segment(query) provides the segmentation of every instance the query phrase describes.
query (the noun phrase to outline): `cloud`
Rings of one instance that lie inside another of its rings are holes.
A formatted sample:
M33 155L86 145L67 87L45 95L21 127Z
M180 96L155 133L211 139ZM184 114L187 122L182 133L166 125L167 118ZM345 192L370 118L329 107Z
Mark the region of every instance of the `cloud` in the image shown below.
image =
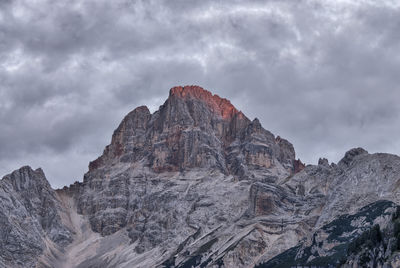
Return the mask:
M125 114L137 106L145 104L155 111L167 97L169 88L176 85L197 84L229 99L250 118L258 117L265 128L290 140L295 146L298 156L307 163L315 163L320 156L328 157L332 161L338 161L348 148L361 146L372 152L384 152L399 153L400 109L396 102L400 97L398 72L400 65L400 6L396 1L348 0L328 0L323 2L314 0L289 1L283 0L259 1L130 1L126 0L106 1L63 1L37 0L33 1L0 1L0 173L5 174L25 164L43 167L53 187L61 187L83 177L89 161L95 159L109 142L113 131Z

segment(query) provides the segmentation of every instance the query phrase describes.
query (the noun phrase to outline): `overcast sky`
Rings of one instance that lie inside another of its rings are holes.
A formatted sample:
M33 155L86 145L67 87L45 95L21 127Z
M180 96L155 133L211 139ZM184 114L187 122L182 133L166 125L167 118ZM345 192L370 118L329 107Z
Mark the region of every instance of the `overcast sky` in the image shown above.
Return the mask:
M227 98L250 118L258 117L265 128L293 142L298 157L306 163L316 163L319 157L326 157L331 161L338 161L348 149L360 146L371 152L400 153L400 0L326 0L234 1L146 0L142 1L108 0L85 1L65 0L32 0L22 1L0 0L0 177L23 165L43 168L53 187L60 187L82 179L89 162L101 154L124 115L139 105L147 105L153 113L165 100L171 87L177 85L196 84Z

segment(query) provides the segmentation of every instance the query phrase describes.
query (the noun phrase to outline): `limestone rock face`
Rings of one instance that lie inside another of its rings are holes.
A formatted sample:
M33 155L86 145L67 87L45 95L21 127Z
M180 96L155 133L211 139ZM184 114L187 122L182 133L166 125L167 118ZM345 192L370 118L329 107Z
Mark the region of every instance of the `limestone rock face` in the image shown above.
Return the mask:
M102 156L90 164L89 171L84 177L83 194L79 197L78 206L79 212L90 217L92 229L104 235L112 234L126 226L132 231L130 235L136 238L135 233L143 235L139 222L146 219L146 214L151 213L153 207L160 209L171 197L166 200L164 196L151 196L152 204L148 209L148 196L141 193L149 191L148 181L153 179L157 173L184 171L195 169L215 170L227 176L233 176L242 180L256 174L268 173L270 178L277 179L270 175L276 173L287 176L294 172L295 154L292 144L280 137L275 138L273 134L263 128L257 118L251 121L235 108L229 101L196 86L173 87L166 102L152 116L145 106L137 108L126 116L113 135L111 144L106 147ZM164 182L157 179L155 185L161 184L165 188ZM161 205L153 203L158 199ZM196 204L189 202L188 207ZM173 217L168 221L175 222ZM153 244L160 242L154 239Z
M258 119L250 120L227 100L196 86L172 87L168 98L158 111L151 114L147 107L141 106L129 113L113 133L111 142L100 157L89 164L89 169L82 181L55 191L50 187L41 170L34 171L25 167L3 178L0 185L0 267L59 267L63 268L106 267L251 267L282 260L282 256L293 256L296 265L308 264L318 253L321 258L335 252L331 251L337 241L327 241L329 234L340 232L339 240L365 230L365 212L370 216L369 222L382 222L380 217L400 202L400 157L388 154L370 154L362 148L351 149L337 165L321 158L317 165L306 165L296 159L293 145L263 128ZM342 218L355 219L345 223L351 234L340 229ZM378 214L379 208L385 213Z
M111 144L106 147L102 156L89 164L90 171L119 162L133 163L142 161L154 171L159 173L166 171L181 171L192 168L216 168L226 174L233 174L244 171L241 165L251 168L281 166L290 174L294 169L294 162L295 154L293 146L286 140L279 138L275 140L274 135L262 128L257 118L252 122L228 101L197 86L173 87L166 102L152 116L145 106L137 108L126 116L114 133Z
M89 170L93 170L107 164L112 164L115 160L119 160L123 162L140 160L147 153L146 140L146 135L147 125L151 117L150 112L146 106L142 106L135 109L126 116L118 127L114 132L111 144L106 147L102 156L89 164Z
M36 267L39 256L42 256L49 244L53 244L55 248L64 246L68 244L72 241L72 236L71 232L63 223L60 214L62 208L56 196L55 192L50 186L41 169L33 170L29 167L25 166L4 177L0 182L0 267Z

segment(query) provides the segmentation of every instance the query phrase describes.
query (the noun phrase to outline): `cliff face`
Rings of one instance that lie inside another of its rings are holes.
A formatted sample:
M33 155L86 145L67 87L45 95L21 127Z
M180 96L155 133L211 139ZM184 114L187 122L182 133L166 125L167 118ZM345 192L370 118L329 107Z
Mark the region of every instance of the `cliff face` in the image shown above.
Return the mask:
M233 228L233 222L248 214L248 202L250 182L255 182L259 180L276 181L280 176L285 177L295 173L295 154L293 146L287 141L279 137L275 138L273 134L263 128L257 119L251 121L233 106L229 101L196 86L172 87L168 98L158 111L151 115L146 107L139 107L127 115L114 133L111 144L105 148L103 155L90 164L90 171L85 175L78 201L78 212L88 216L92 229L104 235L109 235L126 229L137 254L156 248L180 247L179 253L184 248L183 242L195 235L199 236L209 234L215 228L219 228L225 232L227 227ZM161 257L169 259L173 255L171 251ZM248 262L252 261L249 255Z
M126 116L114 133L111 144L107 146L102 156L89 164L90 171L120 162L129 163L143 162L154 171L159 173L167 171L181 171L192 168L215 168L226 174L243 175L247 169L260 168L283 167L288 174L293 173L294 169L295 154L293 146L287 141L280 138L276 140L273 134L262 128L257 118L252 122L241 112L236 109L229 101L211 93L197 86L172 87L168 99L152 116L147 107L143 106L137 108Z
M12 249L10 240L0 241L0 266L4 263L20 267L34 266L67 267L251 267L258 263L263 266L270 260L281 260L281 254L298 259L295 263L301 265L310 255L296 251L293 257L294 248L302 250L313 246L315 236L322 241L329 235L326 226L345 215L356 215L350 229L359 233L367 227L358 213L370 204L386 200L399 203L400 157L386 154L371 154L360 148L350 150L338 164L331 164L325 159L320 159L318 165L305 165L296 159L292 144L264 129L258 119L250 120L227 100L196 86L173 87L166 102L152 115L146 106L139 107L128 114L114 132L110 143L99 158L91 162L82 182L55 191L50 188L41 171L29 171L29 178L40 177L40 187L20 188L22 177L18 175L8 175L1 182L0 212L6 215L0 226L21 234L15 238L21 253L28 252L28 259L18 262L20 256ZM35 235L36 250L32 253L27 239L24 234ZM328 242L315 249L322 254L333 248ZM21 224L27 220L36 222L32 231ZM24 202L20 205L12 201L16 197ZM377 215L367 223L380 220Z
M33 170L29 167L25 166L4 177L0 182L0 267L13 267L17 265L21 267L34 267L41 256L43 261L41 265L45 267L45 263L53 261L55 256L47 253L43 255L47 247L51 247L56 250L68 244L72 241L72 234L70 229L63 224L61 216L63 212L63 208L56 196L55 192L50 186L41 169Z

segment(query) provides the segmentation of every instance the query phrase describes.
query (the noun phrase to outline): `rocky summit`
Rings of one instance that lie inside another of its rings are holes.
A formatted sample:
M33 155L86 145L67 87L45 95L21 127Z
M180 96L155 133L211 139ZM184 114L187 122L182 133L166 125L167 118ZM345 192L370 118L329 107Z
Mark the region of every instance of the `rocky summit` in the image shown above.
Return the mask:
M105 147L103 154L89 164L89 169L81 181L62 189L52 190L41 169L33 170L27 166L5 176L0 182L0 267L59 267L63 268L116 267L329 267L400 267L400 221L398 205L400 201L400 157L388 154L370 154L362 148L350 149L337 164L321 158L317 165L305 165L295 157L295 151L291 143L263 128L258 119L250 120L227 100L197 86L172 87L168 98L158 111L151 113L146 106L139 107L127 114L113 134L111 143Z

